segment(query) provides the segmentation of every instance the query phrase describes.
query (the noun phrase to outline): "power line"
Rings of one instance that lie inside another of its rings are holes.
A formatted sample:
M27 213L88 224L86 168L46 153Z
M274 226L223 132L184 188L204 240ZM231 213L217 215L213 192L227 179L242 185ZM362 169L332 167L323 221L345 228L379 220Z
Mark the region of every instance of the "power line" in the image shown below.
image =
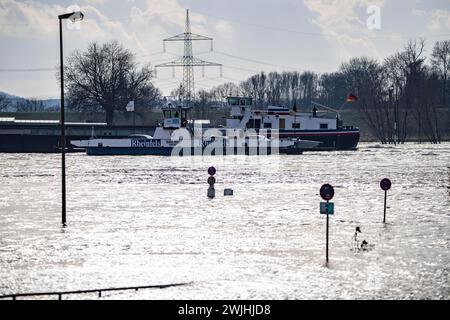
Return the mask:
M24 72L44 72L55 71L58 69L54 68L18 68L16 69L0 69L0 72L5 73Z
M161 51L158 52L150 53L134 56L139 59L140 58L148 57L158 55L167 53L170 54L172 53Z
M221 17L211 14L199 11L196 11L196 12L212 18L227 21L233 23L235 23L249 26L259 28L269 29L271 30L287 32L294 33L311 36L324 36L320 33L315 33L303 32L295 30L286 29L282 28L274 27L263 25L254 24L233 19Z
M262 70L257 71L259 70L255 70L239 67L228 65L223 65L224 68L232 69L236 70L243 71L251 73L260 73L261 71Z
M285 69L289 69L301 71L306 71L306 70L299 68L295 67L285 66L274 64L267 62L257 60L243 57L231 54L228 53L215 50L214 52L219 54L225 56L236 59L240 60L254 63L264 65Z
M270 30L297 34L307 36L311 36L322 37L327 36L323 33L311 32L305 32L297 30L282 28L273 26L261 25L237 20L228 18L221 17L208 13L200 11L195 11L198 13L214 19L222 20L238 24L245 25L257 28L261 28ZM406 39L418 37L434 38L435 37L445 37L450 36L450 34L430 35L419 35L410 36L400 35L396 35L378 34L373 36L348 34L355 37L375 39L378 38L390 38L394 36L400 38Z
M233 82L241 82L244 80L232 78L226 77L222 77L223 79Z
M216 77L214 78L204 78L200 80L195 81L198 83L200 83L210 81L224 82L218 79L222 79L220 77Z
M240 60L248 62L256 63L257 64L269 66L284 69L288 69L300 71L305 71L307 70L296 67L279 65L271 63L244 57L235 55L228 53L215 50L211 53L217 53L221 55ZM260 71L250 69L246 68L236 67L228 65L224 65L224 67L226 67L234 69L243 71L259 73ZM212 52L200 52L202 53L198 53L198 55L206 54Z

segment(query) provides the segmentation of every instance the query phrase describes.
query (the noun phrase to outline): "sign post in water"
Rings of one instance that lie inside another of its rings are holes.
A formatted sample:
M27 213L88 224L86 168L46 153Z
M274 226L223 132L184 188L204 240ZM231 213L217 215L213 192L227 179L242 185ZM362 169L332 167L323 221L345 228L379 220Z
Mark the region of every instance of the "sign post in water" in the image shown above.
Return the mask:
M329 258L329 217L330 215L334 215L334 203L328 202L333 199L334 195L334 189L330 184L326 184L321 187L320 192L322 199L326 201L326 203L322 202L320 205L320 213L322 214L326 214L326 261L328 264Z
M380 185L381 189L385 191L384 208L384 216L383 223L386 223L386 218L387 200L387 191L391 189L392 185L391 181L389 179L385 178L380 183Z
M208 198L212 199L215 198L215 190L214 186L216 182L216 180L214 176L216 174L216 170L214 167L210 167L208 170L208 174L211 176L208 178L208 182L209 186L207 194Z

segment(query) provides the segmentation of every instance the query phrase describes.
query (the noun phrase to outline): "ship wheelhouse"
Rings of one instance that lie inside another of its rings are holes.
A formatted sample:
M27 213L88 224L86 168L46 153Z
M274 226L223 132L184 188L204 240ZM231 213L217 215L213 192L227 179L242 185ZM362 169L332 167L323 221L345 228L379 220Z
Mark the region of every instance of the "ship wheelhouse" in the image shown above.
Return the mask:
M181 107L183 106L173 107L170 103L169 106L162 109L164 120L163 125L164 129L173 129L186 128L188 124L188 120L189 112L191 108L189 107Z

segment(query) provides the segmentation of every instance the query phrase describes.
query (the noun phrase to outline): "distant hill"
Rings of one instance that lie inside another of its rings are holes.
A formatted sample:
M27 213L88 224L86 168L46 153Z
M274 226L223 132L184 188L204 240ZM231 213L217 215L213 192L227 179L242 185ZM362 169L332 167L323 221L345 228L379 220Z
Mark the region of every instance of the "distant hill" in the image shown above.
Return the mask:
M60 99L38 99L26 98L18 96L12 95L8 93L0 91L0 96L3 96L7 98L8 107L6 111L11 111L13 112L18 110L17 106L20 105L23 109L23 106L32 105L39 105L42 110L40 111L48 111L58 109L60 108Z
M7 97L5 98L14 99L23 99L23 98L16 96L3 92L0 91L0 95Z

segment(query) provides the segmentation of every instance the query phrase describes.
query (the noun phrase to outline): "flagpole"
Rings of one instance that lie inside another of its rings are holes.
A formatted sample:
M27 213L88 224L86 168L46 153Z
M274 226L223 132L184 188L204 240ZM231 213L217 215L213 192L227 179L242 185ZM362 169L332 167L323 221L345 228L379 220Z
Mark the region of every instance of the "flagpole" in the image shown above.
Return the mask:
M127 112L133 112L133 134L137 133L136 132L135 127L136 126L135 123L135 108L134 101L130 101L127 105L126 108Z

